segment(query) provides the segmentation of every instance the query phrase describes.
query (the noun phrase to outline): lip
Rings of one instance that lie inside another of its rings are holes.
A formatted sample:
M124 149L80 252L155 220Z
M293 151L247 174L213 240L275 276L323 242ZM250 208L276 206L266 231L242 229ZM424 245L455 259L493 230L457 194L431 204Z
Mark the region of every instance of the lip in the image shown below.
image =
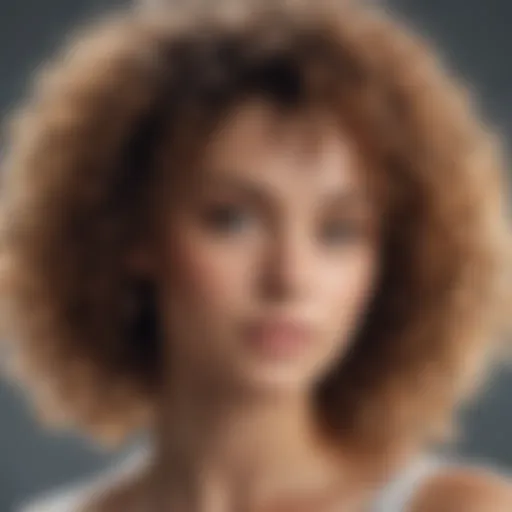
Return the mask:
M308 324L301 320L286 318L277 318L273 319L267 319L252 323L247 329L245 338L249 346L262 355L275 358L287 358L299 355L310 345L312 338L312 329Z

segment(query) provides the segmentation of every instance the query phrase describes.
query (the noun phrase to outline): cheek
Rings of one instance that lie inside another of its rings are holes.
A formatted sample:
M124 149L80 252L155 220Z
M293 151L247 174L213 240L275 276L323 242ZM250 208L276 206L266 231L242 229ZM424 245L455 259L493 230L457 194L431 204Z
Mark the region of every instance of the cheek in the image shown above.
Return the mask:
M183 239L176 238L170 251L167 260L168 275L167 282L171 294L177 297L178 301L185 307L197 309L196 314L206 315L210 312L217 317L224 310L235 307L243 300L244 292L247 288L249 272L247 268L247 258L244 258L225 248L217 247L213 244L203 240L185 236Z
M181 358L190 358L197 363L212 365L215 360L221 365L230 349L227 341L232 338L233 327L240 314L247 288L244 258L236 257L231 252L199 237L185 235L172 237L172 241L163 252L164 258L163 264L162 303L166 326L167 338L173 340L168 346L170 357L176 358L177 351Z

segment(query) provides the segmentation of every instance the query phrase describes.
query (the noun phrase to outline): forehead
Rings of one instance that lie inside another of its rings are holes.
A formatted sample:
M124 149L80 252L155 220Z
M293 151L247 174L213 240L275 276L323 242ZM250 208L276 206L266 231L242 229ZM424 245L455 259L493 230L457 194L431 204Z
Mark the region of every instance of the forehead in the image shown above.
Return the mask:
M254 101L240 106L220 124L206 146L199 167L203 173L215 174L220 172L277 184L284 183L289 187L302 185L312 192L315 188L350 187L360 188L363 184L363 172L353 140L325 113L304 111L292 113L280 111L270 105L263 102Z

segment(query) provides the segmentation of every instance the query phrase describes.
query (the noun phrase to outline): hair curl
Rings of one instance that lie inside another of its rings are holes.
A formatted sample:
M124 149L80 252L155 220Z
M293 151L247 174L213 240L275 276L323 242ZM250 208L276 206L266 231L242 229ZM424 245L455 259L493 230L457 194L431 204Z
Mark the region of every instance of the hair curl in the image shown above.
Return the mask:
M157 323L148 290L140 286L143 309L129 307L135 284L121 261L148 225L151 192L163 179L157 155L163 150L172 160L192 144L197 148L235 105L257 95L292 111L310 106L327 108L351 129L389 186L383 249L384 273L364 324L350 353L317 389L319 416L334 435L373 449L399 443L424 441L446 424L454 404L469 390L501 327L509 257L509 238L503 165L497 140L482 123L467 95L422 42L384 12L348 2L337 7L286 7L213 16L122 13L86 29L73 40L64 54L42 71L30 100L15 112L8 142L2 188L3 229L1 234L3 327L18 362L18 376L31 388L43 413L54 420L70 421L100 436L123 436L145 421L154 406L159 370Z

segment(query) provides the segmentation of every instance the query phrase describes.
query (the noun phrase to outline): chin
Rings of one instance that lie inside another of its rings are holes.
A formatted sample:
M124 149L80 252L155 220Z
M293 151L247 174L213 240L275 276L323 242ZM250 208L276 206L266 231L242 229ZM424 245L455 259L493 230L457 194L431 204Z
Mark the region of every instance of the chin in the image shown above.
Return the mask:
M311 366L295 361L297 362L267 362L263 363L261 362L244 365L239 374L244 383L254 391L260 391L266 393L294 393L306 390L313 387L315 382L318 378L318 372L312 371Z

